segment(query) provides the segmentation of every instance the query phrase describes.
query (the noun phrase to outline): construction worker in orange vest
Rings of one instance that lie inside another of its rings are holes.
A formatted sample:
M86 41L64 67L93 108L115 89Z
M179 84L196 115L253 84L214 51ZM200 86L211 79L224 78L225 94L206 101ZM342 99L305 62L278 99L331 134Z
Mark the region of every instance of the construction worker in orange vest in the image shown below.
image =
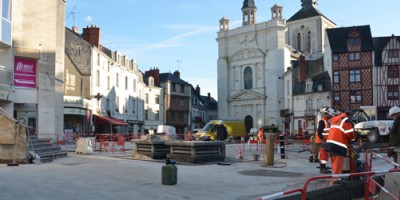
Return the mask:
M353 114L352 110L346 110L345 112L339 115L332 118L331 121L331 125L325 148L330 154L332 163L332 170L333 174L341 174L343 170L344 159L347 154L349 146L349 142L355 140L355 135L352 122L350 120ZM340 179L337 179L337 182L340 182Z
M324 147L329 134L330 126L330 124L328 120L333 116L335 112L333 108L325 107L320 109L321 114L322 112L322 117L318 124L317 133L315 137L315 142L317 146L317 149L319 149L319 153L320 171L321 174L328 174L332 172L328 170L326 166L329 158L329 153L325 151Z

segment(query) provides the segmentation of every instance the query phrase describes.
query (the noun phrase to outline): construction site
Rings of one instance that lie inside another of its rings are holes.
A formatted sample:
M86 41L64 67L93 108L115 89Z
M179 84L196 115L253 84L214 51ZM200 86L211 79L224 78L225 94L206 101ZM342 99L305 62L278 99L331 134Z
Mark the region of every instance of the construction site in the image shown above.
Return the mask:
M241 142L187 141L178 140L166 141L150 138L137 138L126 142L122 137L82 138L76 142L65 144L55 144L49 140L31 137L24 126L20 125L14 120L0 114L0 156L1 198L5 200L26 199L40 200L55 199L244 199L388 199L399 199L400 191L399 183L400 177L399 166L386 156L383 143L380 147L366 143L353 144L354 154L348 157L345 174L335 175L320 175L318 165L309 158L313 155L312 143L307 139L297 139L275 140L271 143L259 143L255 141ZM338 185L331 182L334 177L341 177L344 181Z

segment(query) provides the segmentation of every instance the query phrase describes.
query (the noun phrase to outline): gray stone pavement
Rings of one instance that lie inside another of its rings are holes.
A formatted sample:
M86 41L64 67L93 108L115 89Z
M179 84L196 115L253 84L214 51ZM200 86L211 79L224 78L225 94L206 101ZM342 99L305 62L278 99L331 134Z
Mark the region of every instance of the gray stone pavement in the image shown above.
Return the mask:
M302 187L307 178L319 175L318 163L309 163L308 158L311 155L309 151L299 152L304 149L302 144L287 145L287 159L281 159L279 154L275 153L274 166L264 166L264 150L256 149L254 143L250 150L248 145L236 144L226 144L227 156L226 162L230 165L219 165L215 163L199 165L178 163L178 181L176 185L169 186L161 184L161 169L164 164L164 160L155 160L149 161L135 160L131 159L131 150L135 146L128 143L126 152L117 151L113 152L102 152L96 151L92 154L82 155L70 152L66 158L58 159L51 163L22 165L15 167L9 167L0 164L0 200L17 200L21 199L40 200L49 200L58 199L62 200L81 199L89 200L130 199L169 199L173 200L180 199L190 200L213 199L236 199L240 200L255 199L262 196L290 189ZM327 181L320 181L312 184L311 190L327 186ZM244 148L243 159L239 159L237 154L239 147ZM379 169L391 167L378 161L376 165ZM260 161L253 161L253 153L260 153ZM64 145L63 148L72 151L74 150L74 145Z

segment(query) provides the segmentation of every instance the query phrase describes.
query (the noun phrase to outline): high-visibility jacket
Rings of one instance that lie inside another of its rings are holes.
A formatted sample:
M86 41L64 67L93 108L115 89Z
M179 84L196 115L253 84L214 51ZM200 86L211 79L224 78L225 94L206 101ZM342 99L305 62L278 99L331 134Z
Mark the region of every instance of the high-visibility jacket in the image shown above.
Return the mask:
M335 155L346 156L349 144L349 141L354 141L355 139L355 135L353 127L353 125L348 118L346 114L347 113L343 113L331 119L331 125L329 133L327 140L326 150Z
M327 117L323 117L319 122L315 139L315 143L320 144L322 143L322 141L321 137L326 141L328 137L330 128L330 123L329 125L328 119Z

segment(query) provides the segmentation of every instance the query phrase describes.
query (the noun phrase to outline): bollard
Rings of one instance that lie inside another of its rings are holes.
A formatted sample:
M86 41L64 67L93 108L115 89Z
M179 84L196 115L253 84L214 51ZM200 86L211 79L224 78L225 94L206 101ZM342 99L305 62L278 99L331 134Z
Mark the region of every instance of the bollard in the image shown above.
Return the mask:
M394 151L397 155L396 158L395 162L398 164L400 164L400 148L395 148ZM396 167L399 168L400 168L400 167Z
M285 146L284 142L285 144L284 136L282 133L280 136L279 134L280 144L280 151L281 159L285 159L286 158L285 153Z
M176 161L174 160L167 159L166 161L166 165L162 166L162 184L165 185L176 185L177 183L177 172Z
M191 141L192 140L192 136L191 131L188 131L188 141Z
M268 165L273 166L274 160L274 148L275 138L275 134L271 133L267 133L266 136L266 141L265 156L266 154L265 160L265 164Z

